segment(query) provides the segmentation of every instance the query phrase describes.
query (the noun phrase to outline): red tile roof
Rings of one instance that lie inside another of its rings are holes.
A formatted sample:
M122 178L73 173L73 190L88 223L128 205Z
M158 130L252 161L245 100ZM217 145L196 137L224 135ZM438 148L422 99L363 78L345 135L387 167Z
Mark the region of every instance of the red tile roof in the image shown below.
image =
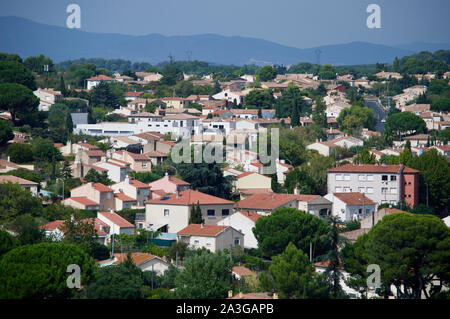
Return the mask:
M377 204L369 198L363 194L358 192L349 192L347 193L334 193L335 198L336 197L348 205L363 205L363 203L367 205L372 205Z
M245 266L235 266L233 267L232 268L232 272L240 276L252 276L256 274Z
M39 226L39 228L44 229L50 231L57 229L61 229L64 223L64 220L56 220L51 222L50 222L46 224Z
M94 183L93 186L95 189L101 192L113 192L113 190L109 187L103 184L99 183Z
M138 200L136 199L135 199L124 194L124 193L118 192L120 193L116 193L115 192L114 197L117 198L123 202L135 202Z
M169 176L169 181L177 185L189 185L191 184L178 178L173 176Z
M254 222L255 222L260 218L265 216L263 215L252 212L246 211L240 211L237 213L239 213L248 218Z
M126 92L125 95L127 97L136 97L141 95L145 92L134 92L130 91L132 92Z
M123 228L134 228L134 225L129 222L125 219L119 215L115 213L107 212L98 212L98 214L103 216L109 220L116 225Z
M289 194L281 194L273 193L271 194L255 194L251 196L236 203L236 207L243 209L254 209L269 210L273 210L282 206L294 200L297 200L297 195Z
M99 206L99 203L97 203L91 200L86 197L70 197L65 200L72 200L81 204L85 206Z
M178 232L177 231L177 235L203 236L210 237L215 237L224 230L230 226L210 225L195 224L191 224L189 225Z
M234 202L217 197L200 192L193 190L187 190L185 191L179 192L179 195L177 199L177 194L174 194L164 197L147 201L145 203L152 204L160 204L183 205L189 205L196 204L198 201L201 205L205 205L212 204L210 205L221 204L234 204Z
M329 169L328 172L346 172L353 173L351 172L359 173L357 172L374 173L399 173L402 166L400 165L377 165L367 164L363 165L348 164L334 168ZM408 173L417 173L420 171L406 167L405 166L403 172Z
M299 194L301 195L296 195L298 200L298 201L305 202L309 202L317 198L318 197L320 197L320 195L309 195Z
M83 152L90 157L104 157L105 155L105 153L103 151L99 150L88 150Z
M162 260L160 257L153 255L149 253L131 253L131 258L133 262L136 266L139 266L144 263L152 259L157 258ZM114 255L117 260L114 264L115 265L119 264L123 262L127 259L127 253L116 253Z
M79 143L75 144L78 145L84 148L87 148L89 150L99 150L100 148L98 146L92 145L88 143Z
M101 74L102 75L100 75L86 79L89 81L112 81L116 80L112 78Z
M38 185L38 183L31 181L18 177L11 175L0 175L0 183L9 183L7 182L15 183L21 185Z

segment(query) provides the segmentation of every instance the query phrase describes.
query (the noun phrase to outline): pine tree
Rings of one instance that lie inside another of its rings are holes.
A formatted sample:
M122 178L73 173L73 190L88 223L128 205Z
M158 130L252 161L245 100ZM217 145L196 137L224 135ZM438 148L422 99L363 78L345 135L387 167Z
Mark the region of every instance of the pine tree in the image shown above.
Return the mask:
M61 75L60 79L60 83L58 89L64 97L65 96L67 95L67 92L63 76Z
M198 201L196 205L192 205L191 210L190 218L189 220L189 224L203 224L204 222L204 218L203 218L199 203Z
M64 180L69 179L73 177L72 174L72 170L70 166L70 163L66 160L65 162L64 160L63 166L61 170L61 174Z
M292 104L293 104L291 116L291 126L295 127L300 125L300 118L298 110L297 104L294 99Z

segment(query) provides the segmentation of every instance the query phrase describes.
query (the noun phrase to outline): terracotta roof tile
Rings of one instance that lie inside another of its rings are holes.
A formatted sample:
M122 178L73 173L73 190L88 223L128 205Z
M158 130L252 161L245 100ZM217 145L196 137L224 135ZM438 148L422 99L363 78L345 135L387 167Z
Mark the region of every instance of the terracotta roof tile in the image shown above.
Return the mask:
M348 205L363 205L363 203L368 205L372 205L377 204L369 198L363 194L358 192L349 192L347 193L334 193L335 198L336 197Z
M134 228L134 225L129 222L125 219L119 215L115 213L107 212L98 212L98 214L103 216L112 222L120 227L127 228Z
M162 204L183 205L190 205L195 204L198 202L202 205L212 204L210 205L219 204L234 204L234 202L217 197L200 192L193 190L188 190L180 192L179 191L179 195L177 199L177 194L173 194L168 196L147 201L145 203L152 204Z
M177 235L185 235L198 236L215 237L224 230L230 226L210 225L195 224L191 224L189 225L178 232L177 231Z

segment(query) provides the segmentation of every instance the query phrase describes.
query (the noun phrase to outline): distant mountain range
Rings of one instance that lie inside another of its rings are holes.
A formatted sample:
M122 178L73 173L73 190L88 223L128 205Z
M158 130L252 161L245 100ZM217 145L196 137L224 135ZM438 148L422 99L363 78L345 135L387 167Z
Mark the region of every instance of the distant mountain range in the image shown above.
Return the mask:
M169 55L173 56L175 60L187 60L188 56L192 59L218 64L236 65L253 64L279 64L290 65L302 62L317 63L317 52L320 52L320 64L347 65L372 64L379 62L392 62L396 56L400 57L413 54L419 51L429 48L433 50L450 48L450 44L428 44L424 43L408 44L395 47L364 42L356 42L305 49L286 46L260 39L242 37L238 36L225 36L210 34L187 36L166 36L158 34L151 34L143 36L136 36L116 34L93 33L62 27L43 24L17 17L0 17L0 52L16 53L24 58L41 54L48 56L55 62L80 58L96 58L100 57L106 59L120 58L136 62L148 62L154 64L167 60Z

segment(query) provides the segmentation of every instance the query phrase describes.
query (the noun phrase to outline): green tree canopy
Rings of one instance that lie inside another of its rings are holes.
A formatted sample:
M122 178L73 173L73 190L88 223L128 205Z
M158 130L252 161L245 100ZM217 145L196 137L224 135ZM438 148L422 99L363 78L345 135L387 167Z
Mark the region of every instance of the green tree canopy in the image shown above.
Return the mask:
M6 109L11 113L12 121L15 125L17 121L16 117L22 119L29 116L31 112L32 113L36 113L38 110L39 100L33 93L30 89L25 86L21 84L15 83L4 83L0 85L0 109Z
M7 83L14 83L23 85L31 90L36 90L35 79L33 75L22 63L15 61L8 61L2 60L4 61L0 61L0 84Z
M68 289L67 280L70 274L67 271L67 267L72 264L78 265L81 270L81 286L87 285L92 278L94 270L94 261L82 249L75 245L71 245L60 243L42 243L34 245L27 245L16 248L3 255L0 261L0 298L13 299L36 298L40 299L47 298L69 298L75 295L76 289Z
M29 144L14 143L10 145L9 145L6 152L6 155L9 156L11 161L15 163L21 164L22 163L29 163L33 161L33 150L31 145Z
M274 256L269 268L270 278L263 273L260 277L261 284L265 290L272 290L278 293L281 298L312 299L322 299L329 298L329 287L326 282L324 276L316 273L314 267L307 256L291 242L287 245L285 249L281 254Z
M328 232L328 226L326 222L308 213L292 208L285 207L276 210L269 216L259 218L254 227L253 232L258 242L258 246L262 253L266 257L271 257L276 255L282 253L290 242L303 251L309 251L310 243L314 243L314 256L321 255L329 249L329 243L320 238Z
M386 120L384 131L386 134L396 136L401 140L404 135L410 132L417 134L426 132L426 124L422 118L410 112L402 112L389 115Z
M31 192L23 189L18 184L8 183L0 184L0 221L12 221L18 216L26 214L31 214L36 217L41 215L42 210L42 205L39 199L31 194Z
M443 290L443 285L448 286L450 278L450 238L450 229L438 218L431 215L417 215L406 213L396 213L384 217L367 235L361 237L353 244L354 248L346 252L352 262L345 267L349 272L358 274L369 264L378 264L381 269L381 281L384 287L396 286L397 291L397 298L415 298L420 299L422 294L429 298ZM431 283L435 279L441 280L441 286L435 286L429 291Z
M267 66L264 66L257 71L256 76L258 81L264 82L274 80L277 75L277 69L274 67L269 65L265 65Z
M177 276L175 282L177 288L175 292L177 298L188 299L221 299L227 297L227 292L231 289L232 285L231 263L228 257L222 253L214 254L206 251L198 255L187 258L183 270Z
M8 141L13 139L14 137L13 131L11 127L7 122L2 120L1 122L0 120L0 147L3 146L7 145L7 143Z

